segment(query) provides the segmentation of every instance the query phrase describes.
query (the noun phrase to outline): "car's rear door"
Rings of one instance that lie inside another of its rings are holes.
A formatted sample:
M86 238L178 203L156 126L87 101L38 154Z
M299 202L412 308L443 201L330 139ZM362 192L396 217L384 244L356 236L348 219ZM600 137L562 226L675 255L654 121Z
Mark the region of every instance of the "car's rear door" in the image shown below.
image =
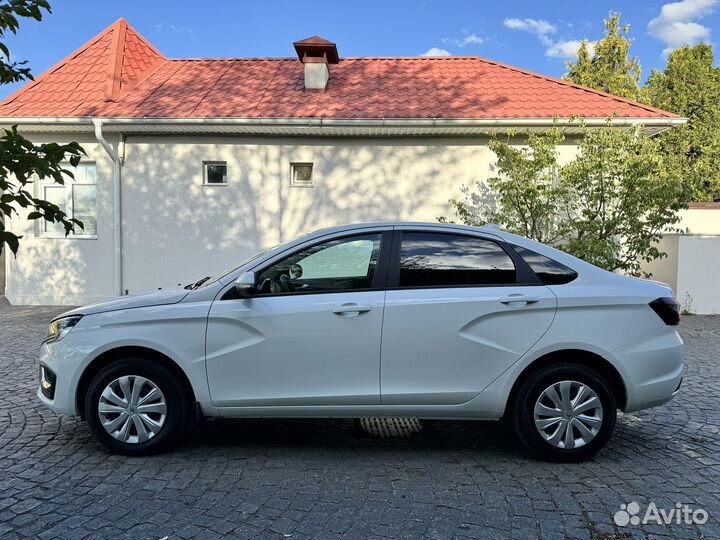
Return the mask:
M458 233L451 229L437 230L398 227L394 235L382 336L381 365L381 403L399 405L460 404L473 398L533 346L551 325L556 307L556 297L537 278L523 261L497 238Z

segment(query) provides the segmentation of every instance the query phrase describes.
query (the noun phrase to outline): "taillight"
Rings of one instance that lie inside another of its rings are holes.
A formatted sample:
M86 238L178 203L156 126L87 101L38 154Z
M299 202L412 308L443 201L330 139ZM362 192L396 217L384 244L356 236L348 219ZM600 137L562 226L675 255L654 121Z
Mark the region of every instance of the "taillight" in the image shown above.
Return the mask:
M678 325L680 321L680 305L673 297L662 297L650 302L649 305L658 316L668 325Z

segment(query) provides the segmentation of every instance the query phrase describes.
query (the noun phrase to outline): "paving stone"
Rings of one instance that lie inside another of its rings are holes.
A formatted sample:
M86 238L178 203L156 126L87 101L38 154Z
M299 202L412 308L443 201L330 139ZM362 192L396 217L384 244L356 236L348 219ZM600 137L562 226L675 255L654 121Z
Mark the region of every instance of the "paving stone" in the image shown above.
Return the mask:
M602 538L720 538L720 394L720 317L686 316L680 328L686 343L687 368L681 393L666 406L621 416L615 433L605 450L588 462L567 465L542 463L527 453L507 430L495 423L467 422L429 422L420 433L406 439L374 439L357 432L351 420L210 420L175 451L146 459L112 455L93 439L84 421L51 413L37 400L37 353L50 319L64 308L10 306L0 298L0 537L5 538L222 538L290 538L297 539L376 538L560 538L584 540ZM617 527L612 520L616 511L633 500L644 510L650 501L669 511L678 502L705 509L711 517L706 525L645 525Z

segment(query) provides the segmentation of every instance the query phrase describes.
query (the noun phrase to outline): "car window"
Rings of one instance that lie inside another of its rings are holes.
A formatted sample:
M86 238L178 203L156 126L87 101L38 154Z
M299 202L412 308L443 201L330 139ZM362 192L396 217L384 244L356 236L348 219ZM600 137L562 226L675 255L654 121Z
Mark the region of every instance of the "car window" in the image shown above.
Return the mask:
M516 280L516 270L511 257L494 241L460 235L439 233L408 232L403 234L400 257L400 287L439 286L458 286L515 284Z
M512 245L518 255L520 255L545 285L551 285L564 284L574 280L579 275L574 270L550 258L529 249L516 245Z
M258 276L259 292L264 293L279 294L367 289L371 288L379 257L381 234L370 234L334 240L318 244L295 253L263 270Z

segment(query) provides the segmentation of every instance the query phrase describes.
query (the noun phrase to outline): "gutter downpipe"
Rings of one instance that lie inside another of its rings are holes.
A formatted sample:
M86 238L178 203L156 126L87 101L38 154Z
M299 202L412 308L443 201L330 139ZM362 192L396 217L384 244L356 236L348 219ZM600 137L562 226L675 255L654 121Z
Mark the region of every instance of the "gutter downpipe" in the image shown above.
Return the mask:
M122 248L121 225L121 165L120 158L117 151L108 143L103 134L103 120L99 118L91 119L95 129L95 136L98 142L103 148L113 162L112 170L113 182L113 221L114 255L114 292L115 296L122 296Z

